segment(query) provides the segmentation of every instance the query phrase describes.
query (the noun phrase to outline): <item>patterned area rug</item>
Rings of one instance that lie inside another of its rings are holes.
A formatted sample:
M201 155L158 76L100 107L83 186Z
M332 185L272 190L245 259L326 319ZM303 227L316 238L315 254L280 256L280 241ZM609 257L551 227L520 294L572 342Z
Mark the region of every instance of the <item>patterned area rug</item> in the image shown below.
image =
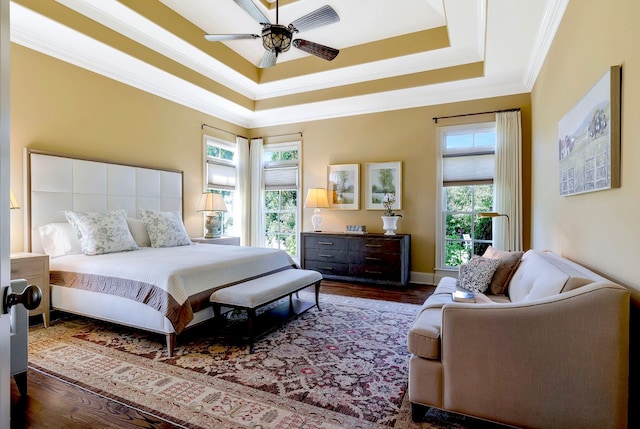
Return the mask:
M419 306L381 301L325 295L321 299L322 312L314 308L296 319L257 340L254 354L249 354L246 345L223 335L212 326L204 325L185 332L179 337L174 358L167 358L162 336L82 318L63 318L48 328L31 328L29 360L31 367L115 400L158 416L176 425L191 428L305 428L463 428L478 427L482 422L432 409L422 424L413 424L406 395L409 356L406 346L406 334ZM313 300L312 295L302 292L301 299Z

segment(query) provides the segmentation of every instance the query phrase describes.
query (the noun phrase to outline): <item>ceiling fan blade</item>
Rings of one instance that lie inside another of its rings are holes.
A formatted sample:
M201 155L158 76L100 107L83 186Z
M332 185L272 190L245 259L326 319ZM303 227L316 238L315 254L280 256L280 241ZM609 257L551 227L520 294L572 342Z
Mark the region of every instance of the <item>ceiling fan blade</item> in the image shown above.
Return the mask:
M295 39L292 43L295 47L303 51L329 61L333 60L339 53L338 49L333 48L313 42L301 39Z
M273 51L269 50L265 50L263 57L259 66L259 68L267 68L271 67L275 65L277 60L277 54Z
M291 22L290 27L292 27L299 32L308 30L333 23L340 21L339 17L333 8L328 5L326 5L306 15Z
M244 39L253 39L260 38L260 36L255 34L207 34L204 36L206 40L214 42L217 41L237 40Z
M269 19L265 16L259 8L250 0L234 0L234 2L247 12L251 16L258 22L262 24L270 23Z

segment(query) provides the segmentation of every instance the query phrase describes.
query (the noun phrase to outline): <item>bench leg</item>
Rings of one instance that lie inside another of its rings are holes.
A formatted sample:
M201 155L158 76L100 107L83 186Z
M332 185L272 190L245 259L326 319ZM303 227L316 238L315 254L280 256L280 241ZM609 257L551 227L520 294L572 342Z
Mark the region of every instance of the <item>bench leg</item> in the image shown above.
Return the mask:
M320 287L321 281L317 281L315 285L315 300L316 306L320 312L322 310L319 305L319 299Z
M256 316L256 312L255 308L248 308L247 311L247 328L249 339L249 353L252 354L254 353L254 321Z

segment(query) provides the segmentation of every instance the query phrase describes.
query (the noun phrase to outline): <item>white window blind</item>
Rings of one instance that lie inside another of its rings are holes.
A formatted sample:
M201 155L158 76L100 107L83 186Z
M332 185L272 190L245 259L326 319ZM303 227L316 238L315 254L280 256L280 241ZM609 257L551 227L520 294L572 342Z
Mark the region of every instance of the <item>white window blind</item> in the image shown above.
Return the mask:
M495 132L493 128L460 129L444 133L444 146L442 156L442 176L443 186L458 186L474 184L492 184L495 171Z
M270 190L298 189L298 166L265 166L264 173L264 183L265 189Z
M227 165L211 160L207 160L207 186L210 188L231 190L235 189L236 183L236 168L232 165Z
M222 141L209 136L205 137L206 177L206 187L221 190L235 190L236 186L236 164L235 160L236 148L233 143Z
M493 179L495 167L495 156L492 152L488 154L472 154L451 156L443 155L443 185L446 186L476 184L486 183L487 184L493 183Z

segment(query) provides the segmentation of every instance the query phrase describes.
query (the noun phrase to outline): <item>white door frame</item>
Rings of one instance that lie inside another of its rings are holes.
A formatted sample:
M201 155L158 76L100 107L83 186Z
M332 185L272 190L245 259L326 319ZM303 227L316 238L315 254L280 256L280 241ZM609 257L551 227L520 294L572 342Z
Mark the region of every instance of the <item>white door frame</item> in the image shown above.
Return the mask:
M9 128L10 122L9 107L9 61L10 39L9 16L9 0L0 0L0 238L0 301L4 295L4 289L9 286L10 276L10 230L9 225L10 221L9 200L10 184L10 137ZM2 313L2 307L0 304L0 429L8 429L10 424L11 392L10 361L10 316Z

